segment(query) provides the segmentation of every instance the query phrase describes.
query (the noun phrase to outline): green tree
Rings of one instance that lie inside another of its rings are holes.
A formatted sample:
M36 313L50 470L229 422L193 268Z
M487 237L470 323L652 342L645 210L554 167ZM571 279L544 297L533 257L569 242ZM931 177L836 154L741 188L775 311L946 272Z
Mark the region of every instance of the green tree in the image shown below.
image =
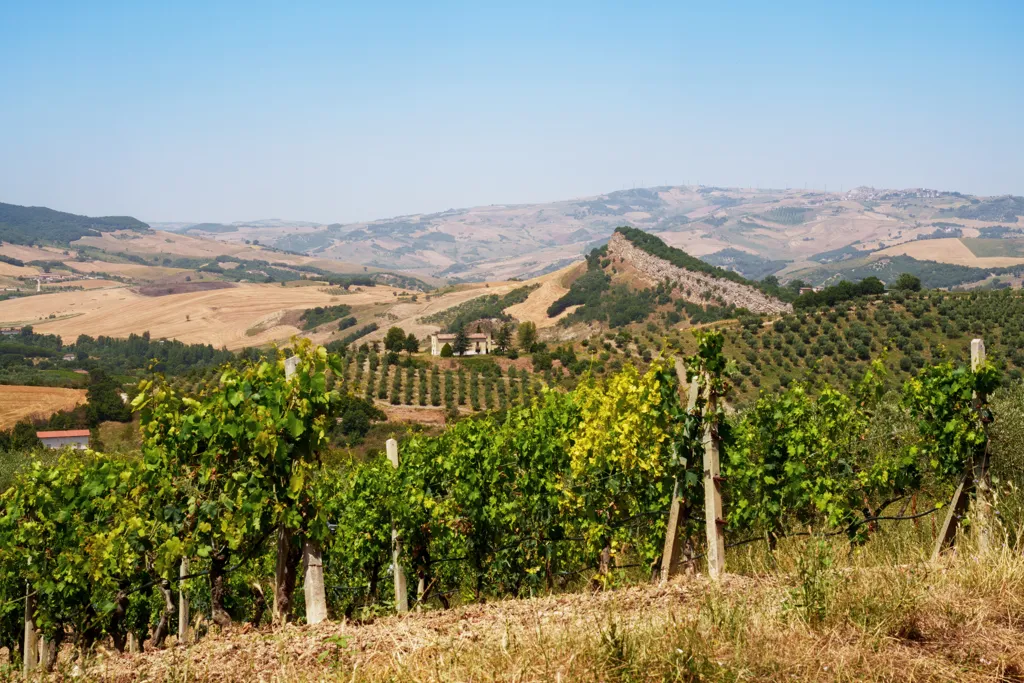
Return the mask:
M90 373L90 380L87 392L87 399L88 405L86 410L87 418L90 426L94 426L104 421L128 422L131 418L131 409L121 397L121 387L101 369L95 368Z
M468 337L464 329L459 329L456 335L452 346L452 350L456 355L461 356L468 350L469 346Z
M10 435L10 450L15 451L25 451L32 450L42 445L41 441L38 439L36 429L28 419L23 419L15 424Z
M449 358L453 356L453 351L451 345L446 342L442 347L439 355L443 358Z
M504 323L498 330L495 337L495 343L496 349L499 355L503 355L508 352L512 344L512 327L510 323Z
M419 351L419 341L415 335L410 332L406 338L404 344L404 350L410 355Z
M537 329L535 323L530 321L526 321L519 324L517 335L518 337L518 345L523 353L531 353L537 341Z
M922 286L920 278L910 273L902 273L897 279L894 284L893 289L898 291L917 292L921 290Z
M391 327L386 334L384 341L386 351L399 352L405 349L407 338L403 329L399 327Z

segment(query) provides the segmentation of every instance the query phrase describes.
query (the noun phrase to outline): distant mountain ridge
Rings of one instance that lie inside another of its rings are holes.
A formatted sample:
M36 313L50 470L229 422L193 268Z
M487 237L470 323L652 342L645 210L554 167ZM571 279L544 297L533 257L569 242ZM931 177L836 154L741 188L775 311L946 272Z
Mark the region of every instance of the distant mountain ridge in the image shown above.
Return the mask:
M205 233L201 224L183 226L191 233L225 241L249 241L315 256L457 281L499 280L536 277L583 258L591 249L607 242L617 226L628 225L656 235L672 246L684 248L688 253L758 279L773 273L785 277L816 266L815 256L849 248L848 256L855 258L934 234L937 226L953 217L964 220L963 237L971 238L995 219L1011 225L1024 210L1024 200L1018 197L972 197L959 193L920 188L897 190L860 187L844 193L789 189L752 189L699 186L661 186L616 191L596 196L544 203L481 206L346 224L317 225L301 221L274 220L214 225Z
M97 236L103 232L126 230L142 232L150 229L149 225L133 217L123 216L91 217L67 213L44 207L31 207L0 203L0 241L25 245L37 243L51 243L65 245L86 236Z

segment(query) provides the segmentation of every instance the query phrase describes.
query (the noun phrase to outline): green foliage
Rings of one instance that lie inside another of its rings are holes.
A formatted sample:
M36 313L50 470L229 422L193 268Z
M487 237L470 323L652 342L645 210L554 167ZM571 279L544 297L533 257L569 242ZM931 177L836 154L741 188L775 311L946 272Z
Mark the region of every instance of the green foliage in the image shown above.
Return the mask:
M343 318L350 315L351 311L351 307L343 304L332 306L320 306L303 311L300 317L301 329L308 331L326 323Z
M547 310L548 317L555 317L570 307L580 305L596 305L604 293L610 288L611 278L599 268L592 268L575 280L570 287L569 291L550 305Z
M865 296L879 295L885 293L885 286L878 278L868 277L856 283L844 281L817 292L813 291L799 295L793 302L794 309L806 309L825 306L831 307L841 302Z
M760 283L749 280L735 272L711 265L688 254L684 251L670 246L656 236L635 228L627 227L618 227L615 231L622 235L635 246L652 255L662 259L678 267L693 271L703 273L718 278L726 279L749 286L760 289Z
M892 289L900 291L913 292L921 291L922 286L920 278L910 273L902 273L892 286Z
M985 405L987 396L997 388L1000 380L998 371L990 364L986 363L974 371L964 366L948 362L928 368L917 377L909 381L904 388L904 401L917 422L920 440L912 449L913 454L920 454L927 459L931 468L943 476L954 476L963 472L976 453L983 452L988 439L984 424L992 418Z
M463 356L469 347L469 343L468 336L464 329L459 329L456 333L454 341L452 342L451 349L454 354L458 356Z
M815 214L812 209L800 207L777 207L757 216L759 219L784 225L798 225L805 222Z
M348 346L356 341L377 330L379 326L374 321L337 340L328 343L326 348L332 353L344 353Z
M131 410L121 396L121 387L101 370L97 369L91 372L87 393L87 418L90 426L95 426L104 421L128 422L131 418Z
M510 320L510 317L503 312L509 307L523 302L538 285L529 285L514 289L504 295L490 294L474 298L457 305L423 318L423 322L441 325L447 331L458 331L464 329L477 320L488 319Z
M832 282L838 279L856 282L869 277L876 277L886 283L895 282L902 273L909 273L920 278L924 288L948 288L985 279L988 275L1008 272L1003 268L981 268L914 259L908 256L899 255L867 260L856 259L849 264L811 271L801 271L799 276L814 283ZM868 252L858 252L862 256Z
M388 351L399 352L404 350L407 337L403 329L398 327L391 327L386 334L384 340L384 348Z
M150 370L171 375L193 376L233 359L235 355L225 350L215 350L210 344L187 344L174 340L153 340L148 333L130 335L126 338L79 336L73 344L64 344L60 336L35 333L31 327L24 327L19 335L0 337L0 384L17 384L78 387L84 383L84 378L71 369L100 370L112 375L139 378ZM65 353L76 357L70 361L62 360ZM35 362L40 358L49 360L53 365Z
M531 321L524 321L518 325L517 334L518 347L525 353L529 353L533 351L537 341L537 329L536 324Z
M1024 215L1024 197L1008 195L984 200L972 199L967 204L951 209L942 209L939 213L949 213L958 218L975 220L1017 223L1019 215Z
M87 236L99 236L101 232L124 230L143 232L150 230L148 225L130 217L102 217L96 218L71 214L42 207L27 207L0 203L0 241L18 244L53 243L65 245Z
M760 280L781 270L787 265L788 261L778 260L771 260L759 255L733 248L727 248L703 257L704 261L712 266L716 266L735 271L744 277L753 280Z

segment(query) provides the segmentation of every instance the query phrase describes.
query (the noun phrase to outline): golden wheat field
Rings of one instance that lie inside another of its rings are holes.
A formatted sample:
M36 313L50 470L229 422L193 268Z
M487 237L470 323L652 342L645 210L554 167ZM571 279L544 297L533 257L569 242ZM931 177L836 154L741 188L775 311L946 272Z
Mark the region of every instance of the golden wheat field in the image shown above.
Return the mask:
M153 338L172 338L188 343L205 343L233 349L286 340L300 331L297 327L276 322L285 312L318 306L342 304L353 306L392 301L394 289L387 287L374 287L342 296L334 296L317 287L297 288L266 284L240 284L229 288L150 297L127 288L64 292L0 302L0 325L31 325L39 332L57 334L70 341L80 335L125 337L132 333L149 332ZM246 334L255 327L256 334Z
M84 402L86 394L85 390L48 387L8 385L0 385L0 429L7 429L23 418L38 416L48 416L61 410L69 410Z
M1008 257L978 257L958 238L937 239L912 241L887 248L873 254L878 257L901 255L906 255L921 260L928 260L958 265L987 268L1006 267L1024 264L1024 259Z

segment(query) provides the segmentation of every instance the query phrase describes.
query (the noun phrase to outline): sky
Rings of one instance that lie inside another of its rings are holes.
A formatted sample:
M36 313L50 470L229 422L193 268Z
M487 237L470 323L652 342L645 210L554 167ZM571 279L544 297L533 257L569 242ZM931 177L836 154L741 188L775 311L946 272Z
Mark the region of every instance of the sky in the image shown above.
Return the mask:
M95 215L132 215L146 221L221 222L275 218L324 222L349 222L477 205L554 201L633 187L683 183L745 187L923 187L983 194L1024 193L1024 2L621 2L202 2L0 2L0 201Z

